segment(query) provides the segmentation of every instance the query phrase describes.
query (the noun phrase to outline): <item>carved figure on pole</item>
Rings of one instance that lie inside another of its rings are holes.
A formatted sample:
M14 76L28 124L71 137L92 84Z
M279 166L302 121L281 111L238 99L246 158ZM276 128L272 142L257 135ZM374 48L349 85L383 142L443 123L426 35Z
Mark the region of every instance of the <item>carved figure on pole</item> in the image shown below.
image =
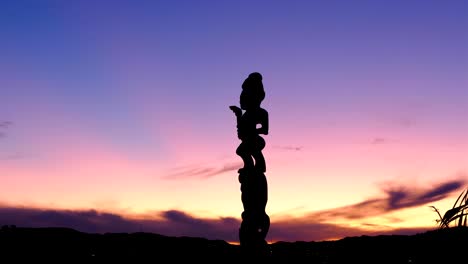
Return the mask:
M244 209L242 213L242 222L239 231L240 244L242 248L247 254L252 255L264 256L269 254L268 245L265 239L270 226L270 220L265 211L268 198L267 183L265 174L266 170L266 164L264 156L262 152L266 144L264 139L259 135L268 135L269 131L269 119L268 112L260 106L265 97L265 93L262 80L263 78L261 74L257 72L253 72L243 81L240 97L240 108L237 106L229 106L236 116L237 124L237 136L241 141L235 153L243 159L243 167L238 170L242 193L241 198Z

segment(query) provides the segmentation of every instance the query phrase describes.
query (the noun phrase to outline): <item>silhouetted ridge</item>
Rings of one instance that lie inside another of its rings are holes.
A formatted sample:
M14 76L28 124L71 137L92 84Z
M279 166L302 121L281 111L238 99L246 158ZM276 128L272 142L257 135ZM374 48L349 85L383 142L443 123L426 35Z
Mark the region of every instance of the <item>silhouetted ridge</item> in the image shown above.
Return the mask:
M196 237L174 237L142 232L132 233L113 233L99 234L85 233L67 228L3 228L0 232L0 246L1 250L0 263L17 263L23 260L46 261L60 261L64 263L78 260L84 263L108 263L108 261L131 261L127 263L139 263L150 260L154 262L186 260L215 261L219 263L228 263L243 260L239 246L230 244L222 240L212 240ZM448 263L452 261L463 260L466 247L468 243L468 227L453 227L455 228L440 229L414 235L389 235L348 237L335 241L307 242L303 241L293 242L278 242L267 245L271 251L270 259L278 263L301 263L305 261L312 263L388 263L396 264L403 263Z
M223 240L209 240L205 238L191 237L173 237L157 234L140 232L134 233L107 233L103 234L85 233L66 228L9 228L0 230L0 247L2 251L0 258L0 264L2 258L21 260L25 259L44 260L61 260L65 261L70 260L94 261L129 260L158 259L162 257L176 260L190 258L211 258L228 257L232 258L238 255L234 246Z

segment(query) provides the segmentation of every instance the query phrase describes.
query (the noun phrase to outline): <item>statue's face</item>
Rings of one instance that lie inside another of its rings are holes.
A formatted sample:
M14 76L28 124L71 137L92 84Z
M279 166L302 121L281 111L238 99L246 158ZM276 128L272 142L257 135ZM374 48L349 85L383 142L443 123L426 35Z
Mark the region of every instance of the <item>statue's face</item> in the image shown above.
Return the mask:
M246 92L245 88L241 93L240 98L240 105L241 109L246 110L251 109L257 107L261 106L260 105L258 101L256 95L251 92Z

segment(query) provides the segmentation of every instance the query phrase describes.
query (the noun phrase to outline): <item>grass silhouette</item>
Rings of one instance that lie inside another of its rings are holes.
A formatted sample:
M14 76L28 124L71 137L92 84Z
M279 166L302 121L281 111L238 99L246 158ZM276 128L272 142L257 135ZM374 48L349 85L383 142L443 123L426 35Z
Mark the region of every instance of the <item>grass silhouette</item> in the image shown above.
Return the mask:
M443 216L441 215L439 210L434 206L429 206L438 214L439 218L436 220L440 228L449 228L452 226L462 227L462 226L466 227L467 223L468 213L466 212L468 208L468 188L459 195L452 208L445 212Z

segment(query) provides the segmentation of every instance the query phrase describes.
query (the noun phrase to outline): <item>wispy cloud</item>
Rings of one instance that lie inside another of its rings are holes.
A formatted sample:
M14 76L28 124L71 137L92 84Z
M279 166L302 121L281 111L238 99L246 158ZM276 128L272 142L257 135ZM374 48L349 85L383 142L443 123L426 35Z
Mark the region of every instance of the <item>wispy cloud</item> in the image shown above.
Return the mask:
M116 214L100 212L93 210L82 211L60 210L45 210L30 208L0 208L0 224L15 225L19 227L66 227L75 229L82 232L95 233L122 232L130 233L137 232L147 232L170 236L180 236L201 237L209 239L219 239L231 242L238 242L238 229L240 225L240 219L231 217L217 218L205 218L195 217L183 211L173 210L164 211L140 218L129 218ZM374 227L376 231L321 222L307 218L298 217L285 219L277 221L272 220L267 239L271 241L317 241L342 238L348 236L387 234L413 234L424 231L424 228L404 229L396 229L380 231Z
M3 156L0 156L0 160L8 161L11 160L19 160L25 158L25 156L21 154L17 153L16 154L12 154Z
M408 128L413 126L417 123L416 122L414 118L403 117L396 119L397 124L398 124L403 127Z
M274 147L273 145L273 148L278 149L284 150L297 151L301 151L303 148L303 146L286 146L288 145L283 146L279 145L275 145Z
M240 220L233 218L220 218L214 219L196 218L184 212L175 210L170 210L152 214L151 218L147 216L140 218L129 218L117 214L101 212L94 210L75 211L71 210L47 210L32 208L23 208L4 207L0 209L0 223L7 225L15 225L19 227L66 227L75 229L82 232L95 233L120 232L148 232L171 236L182 236L203 237L211 239L222 239L228 241L236 241Z
M12 125L12 122L10 121L0 121L0 128L6 128Z
M339 239L346 237L368 235L384 235L388 234L397 235L409 235L423 232L429 229L425 227L405 228L391 228L384 226L378 226L374 225L370 228L362 228L316 221L305 218L292 218L274 222L272 223L267 237L272 241L319 241Z
M388 139L381 137L377 137L373 139L371 143L371 144L376 145L383 144L388 142Z
M12 125L12 122L8 121L0 121L0 138L2 138L6 136L6 132L4 132L8 127Z
M314 219L319 219L323 220L340 218L349 219L356 219L382 215L392 211L424 205L433 202L441 200L445 198L452 193L459 190L467 184L467 179L464 175L458 179L450 180L437 184L431 188L419 188L412 186L395 185L390 183L382 188L383 198L373 198L354 204L342 207L313 213L308 216Z
M173 170L168 173L169 174L162 177L162 178L167 179L182 179L195 177L196 178L200 178L204 179L212 177L228 171L237 170L242 166L242 162L234 162L230 163L220 164L220 166L196 165L192 165L173 169Z

